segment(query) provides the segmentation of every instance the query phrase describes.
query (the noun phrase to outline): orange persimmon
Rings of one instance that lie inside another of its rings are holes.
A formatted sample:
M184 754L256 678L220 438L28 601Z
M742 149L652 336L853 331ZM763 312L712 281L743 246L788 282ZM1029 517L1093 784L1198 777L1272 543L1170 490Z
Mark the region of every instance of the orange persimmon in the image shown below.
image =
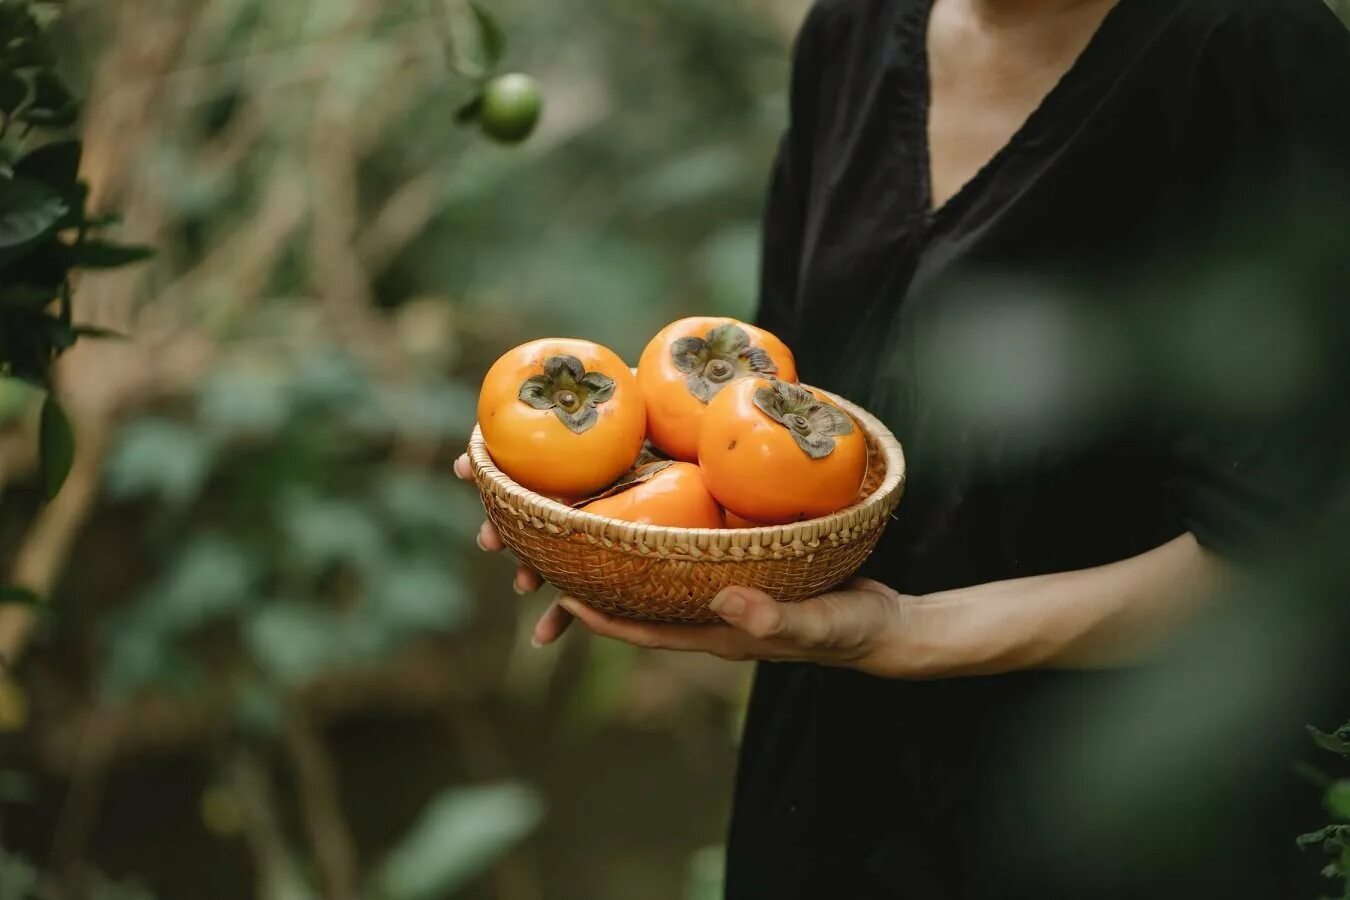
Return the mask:
M822 394L798 385L761 379L744 379L725 388L709 405L703 420L699 445L699 464L710 492L726 510L748 521L766 524L780 524L824 516L856 503L865 474L868 454L864 433L848 414Z
M594 514L632 522L671 527L710 528L723 528L722 510L707 489L698 466L690 463L665 461L647 464L636 470L631 484L584 505L580 509Z
M723 510L727 529L745 529L763 527L763 523L754 522L744 518L728 510Z
M678 320L660 331L645 348L638 365L638 379L646 404L650 442L673 458L691 462L697 460L700 423L710 401L727 385L752 376L771 377L794 383L797 378L794 356L785 344L769 332L730 318L698 317Z
M624 360L606 348L588 341L550 338L523 344L500 357L486 374L479 397L478 420L487 450L499 468L522 486L553 497L574 498L590 495L613 483L632 466L644 443L645 407L635 378Z

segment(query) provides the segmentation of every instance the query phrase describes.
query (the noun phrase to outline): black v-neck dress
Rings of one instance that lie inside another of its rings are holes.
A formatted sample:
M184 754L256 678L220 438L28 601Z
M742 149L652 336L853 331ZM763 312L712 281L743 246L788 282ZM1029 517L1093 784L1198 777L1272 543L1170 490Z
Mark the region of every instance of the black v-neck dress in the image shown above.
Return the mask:
M1056 430L1042 441L995 426L967 431L947 407L943 369L924 366L953 309L980 315L980 292L961 289L988 277L1051 279L1070 310L1123 331L1122 308L1150 317L1130 340L1166 342L1166 292L1147 292L1148 276L1163 271L1183 281L1222 243L1247 198L1269 200L1259 226L1231 229L1247 254L1262 252L1264 228L1278 235L1297 200L1343 203L1350 152L1350 36L1318 0L1120 0L1079 59L1005 148L941 210L930 211L926 29L931 0L826 0L814 6L795 46L790 128L783 139L766 211L760 322L794 346L803 380L842 393L883 417L906 447L910 470L906 498L865 573L905 593L924 593L1017 577L1085 568L1131 557L1189 531L1218 554L1238 555L1274 540L1320 492L1348 452L1342 424L1316 415L1303 447L1252 428L1187 429L1188 415L1162 416L1136 392L1068 438ZM1131 845L1073 847L1038 818L1045 800L1090 787L1056 771L1055 744L1036 759L1047 702L1070 696L1088 704L1130 673L1037 672L909 684L806 663L759 665L745 730L728 852L727 897L737 900L999 897L1312 897L1319 886L1291 888L1291 870L1316 873L1316 857L1291 858L1294 835L1312 825L1280 800L1240 805L1241 815L1196 826L1195 840L1160 854ZM1156 796L1158 822L1183 812ZM1074 726L1060 723L1053 740L1074 743ZM1109 762L1092 777L1111 778Z

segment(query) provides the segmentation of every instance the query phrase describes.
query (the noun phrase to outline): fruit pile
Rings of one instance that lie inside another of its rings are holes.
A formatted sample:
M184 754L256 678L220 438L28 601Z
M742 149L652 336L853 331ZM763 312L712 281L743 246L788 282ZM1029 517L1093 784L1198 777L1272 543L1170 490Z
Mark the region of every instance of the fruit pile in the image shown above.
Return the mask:
M782 524L824 516L857 502L867 466L867 442L859 424L823 394L798 384L793 353L771 333L732 319L699 317L679 320L662 330L645 348L635 374L621 358L603 346L583 340L547 339L527 343L504 354L487 372L479 398L478 420L486 448L497 466L518 484L569 505L610 518L670 527L722 528Z

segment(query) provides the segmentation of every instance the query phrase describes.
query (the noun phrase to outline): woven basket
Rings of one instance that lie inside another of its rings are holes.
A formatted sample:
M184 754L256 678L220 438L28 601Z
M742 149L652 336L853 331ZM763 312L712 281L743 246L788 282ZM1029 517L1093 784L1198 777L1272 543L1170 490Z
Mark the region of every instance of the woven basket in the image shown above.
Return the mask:
M577 510L520 487L494 465L478 428L473 431L469 451L473 472L489 520L515 555L559 589L606 612L648 620L676 622L706 622L718 619L705 605L726 586L741 585L759 589L786 603L814 596L845 581L855 573L875 547L904 490L905 463L899 442L875 417L836 396L827 394L862 426L869 446L869 462L859 503L829 516L787 525L742 529L689 529L630 523Z

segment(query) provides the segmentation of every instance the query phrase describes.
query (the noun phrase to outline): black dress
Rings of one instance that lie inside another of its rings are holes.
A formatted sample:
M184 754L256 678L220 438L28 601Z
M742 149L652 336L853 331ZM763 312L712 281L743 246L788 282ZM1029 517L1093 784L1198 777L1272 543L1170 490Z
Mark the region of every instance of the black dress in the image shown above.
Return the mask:
M911 478L898 514L864 573L909 594L1101 565L1140 554L1188 531L1214 551L1236 557L1275 544L1329 487L1346 453L1343 404L1311 389L1259 410L1221 403L1231 364L1262 369L1246 399L1270 387L1276 366L1259 354L1243 363L1243 322L1268 336L1292 307L1307 321L1336 326L1348 287L1344 190L1350 158L1350 37L1319 0L1120 0L1073 67L1001 152L941 210L928 210L926 23L931 0L825 0L813 8L795 46L790 125L782 143L766 210L760 322L794 346L803 380L842 393L883 417L906 447ZM1294 850L1293 836L1320 824L1314 791L1277 784L1302 736L1300 720L1285 723L1293 742L1257 761L1240 782L1216 780L1217 806L1159 781L1128 782L1126 810L1112 780L1119 744L1098 748L1086 723L1137 672L1036 672L912 684L809 664L760 664L744 735L728 854L728 898L1182 897L1314 897L1319 859ZM1225 271L1246 309L1231 321L1199 302L1210 271ZM1301 357L1344 361L1338 330L1312 327ZM1279 271L1280 247L1332 249ZM1100 341L1088 353L1050 326L1045 318ZM1217 367L1170 367L1177 358L1218 360ZM1197 769L1225 773L1235 751ZM1233 277L1235 260L1271 268ZM981 375L1000 381L982 394Z

